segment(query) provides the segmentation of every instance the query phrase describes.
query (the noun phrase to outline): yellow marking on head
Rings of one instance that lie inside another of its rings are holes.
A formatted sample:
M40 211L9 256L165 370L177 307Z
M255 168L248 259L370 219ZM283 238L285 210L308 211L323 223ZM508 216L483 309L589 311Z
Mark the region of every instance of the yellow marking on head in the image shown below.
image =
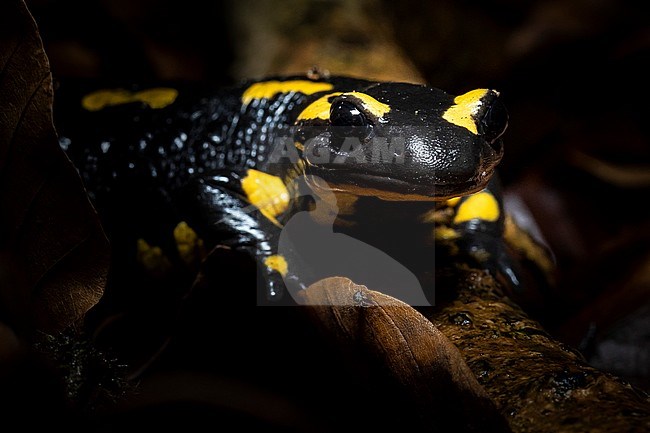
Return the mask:
M203 240L199 238L197 234L185 221L181 221L173 230L173 234L180 257L188 265L196 265L206 257L206 253Z
M459 96L454 99L454 105L447 109L442 118L455 125L465 128L474 134L478 134L478 132L474 116L478 111L483 103L481 99L488 93L489 89L476 89Z
M241 184L244 191L249 201L260 210L262 214L276 225L280 225L276 218L288 208L290 195L286 186L280 177L272 175L253 169L249 169L246 177L242 179Z
M167 88L153 88L133 93L124 89L106 89L93 92L83 97L81 103L84 108L89 111L98 111L106 107L136 102L142 102L154 109L158 109L163 108L171 104L176 100L178 93L177 89Z
M160 247L156 246L152 247L143 239L137 239L137 247L136 258L146 271L156 277L164 277L166 273L170 271L171 267L171 263L167 257L165 256Z
M388 105L380 102L371 96L364 93L358 92L349 92L344 95L349 95L359 99L362 103L364 109L378 118L382 117L389 112L392 108Z
M499 205L495 197L490 193L484 190L469 196L461 203L452 223L457 224L475 219L479 219L487 221L496 221L500 215Z
M271 98L277 94L294 92L295 93L301 93L307 95L331 90L334 86L330 83L309 81L310 80L291 80L287 81L267 81L255 83L248 87L241 96L241 100L244 105L248 104L252 101L258 99L266 99Z
M286 259L281 255L271 255L264 260L264 264L269 268L277 272L282 276L286 275L288 271L288 265Z
M337 92L328 94L318 99L306 107L298 116L296 120L304 120L317 119L328 120L330 116L330 112L331 104L329 99L338 96L349 96L358 99L361 103L363 109L380 119L391 110L390 106L380 102L371 96L361 92L354 91L345 93Z
M297 120L302 120L319 119L328 120L330 115L330 110L331 104L328 100L332 97L337 96L342 94L342 92L334 92L321 97L309 105L301 112L297 118Z
M445 240L453 240L459 238L460 234L455 230L449 227L445 226L435 227L434 231L435 239L440 241Z

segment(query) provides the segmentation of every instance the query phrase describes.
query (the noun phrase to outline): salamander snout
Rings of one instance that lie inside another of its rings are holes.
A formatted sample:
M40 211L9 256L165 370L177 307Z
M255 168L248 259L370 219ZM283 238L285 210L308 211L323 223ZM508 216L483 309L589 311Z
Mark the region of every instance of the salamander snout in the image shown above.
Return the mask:
M486 104L485 110L479 122L479 127L480 131L490 146L499 154L503 151L503 144L500 138L505 131L508 125L508 111L496 92L492 93L496 96Z

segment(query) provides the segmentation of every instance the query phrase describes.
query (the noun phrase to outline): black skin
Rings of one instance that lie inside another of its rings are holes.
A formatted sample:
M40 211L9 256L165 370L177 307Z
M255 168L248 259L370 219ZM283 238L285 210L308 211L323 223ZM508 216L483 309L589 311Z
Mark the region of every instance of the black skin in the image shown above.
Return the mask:
M454 97L438 89L417 85L401 83L364 83L356 89L390 106L391 110L381 119L365 109L361 101L353 96L344 95L332 97L331 115L329 121L317 119L297 122L297 135L300 142L311 138L319 148L328 148L333 155L347 156L340 149L344 137L353 137L361 143L364 162L360 162L353 158L348 158L345 164L332 163L309 165L307 173L316 174L337 185L355 185L403 195L415 194L439 200L476 191L485 187L503 153L503 147L500 137L507 125L507 114L496 93L490 92L484 99L484 103L477 116L479 127L485 130L475 134L442 118L445 111L454 104ZM375 161L373 157L373 141L382 139L389 144L400 144L403 148L404 163L396 164L394 159Z
M344 77L330 77L313 81L333 83L333 89L312 94L284 93L242 104L241 95L253 82L232 88L213 90L177 87L180 96L168 107L153 109L139 101L88 111L81 107L81 98L96 88L63 84L55 98L55 122L63 148L78 169L112 243L116 256L134 267L136 239L142 238L161 247L173 264L180 264L171 232L179 221L187 221L205 242L208 250L217 245L247 251L258 263L264 284L262 302L287 302L282 277L264 265L264 259L274 254L280 229L250 205L240 183L249 168L282 177L292 193L297 190L290 178L304 173L308 197L294 200L286 213L277 217L280 222L287 221L293 212L306 208L323 187L358 195L353 214L341 215L334 224L337 228L382 249L414 271L425 287L432 284L432 225L420 223L420 216L447 198L472 193L486 188L503 153L501 135L507 126L507 115L495 92L488 92L476 117L477 134L443 119L442 115L454 102L454 97L438 89L413 84L372 82ZM503 223L459 228L463 233L462 248L470 251L477 241L494 253L488 268L511 267L501 256ZM329 119L296 119L309 104L332 92L362 92L391 107L381 119L353 95L331 96ZM372 160L372 140L402 138L404 162L382 161L363 163L347 154L342 136L353 137L360 145L355 156ZM326 149L334 156L342 156L346 163L314 162L304 152L297 152L305 171L289 158L271 158L278 136L303 144L306 149ZM294 273L297 267L290 263L287 278L301 287L310 285L309 273ZM275 80L307 80L303 77L275 78ZM319 185L315 175L326 183Z

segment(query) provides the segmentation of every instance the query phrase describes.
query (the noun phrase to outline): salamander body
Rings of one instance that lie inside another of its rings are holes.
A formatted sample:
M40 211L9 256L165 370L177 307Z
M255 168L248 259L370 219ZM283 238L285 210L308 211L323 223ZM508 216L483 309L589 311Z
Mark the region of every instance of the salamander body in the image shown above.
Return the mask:
M519 286L516 269L502 242L505 217L495 169L503 154L502 136L509 118L497 91L479 88L458 96L425 85L370 81L346 77L275 77L217 90L173 87L144 87L84 89L55 100L55 122L60 135L60 143L80 173L119 258L160 278L183 268L191 275L208 252L217 245L247 251L259 265L264 302L284 302L287 284L302 289L327 273L318 273L318 263L302 263L308 255L293 249L290 239L282 238L283 229L300 212L308 212L316 227L324 225L379 250L406 267L417 278L426 295L432 286L436 244L450 245L447 253L462 256ZM350 261L348 276L363 284L363 274L355 275L355 258L341 251L341 262Z

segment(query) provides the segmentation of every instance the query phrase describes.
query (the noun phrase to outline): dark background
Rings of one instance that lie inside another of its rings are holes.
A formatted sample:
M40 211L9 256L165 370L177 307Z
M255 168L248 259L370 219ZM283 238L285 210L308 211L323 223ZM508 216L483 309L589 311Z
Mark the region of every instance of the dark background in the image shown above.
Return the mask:
M637 2L615 0L521 1L512 0L423 2L410 0L370 2L385 9L393 36L430 85L458 94L479 86L500 89L512 117L505 137L506 151L500 172L509 195L525 201L555 254L558 266L558 286L529 311L559 339L580 348L594 365L619 374L646 389L650 389L650 221L646 203L650 197L650 143L648 133L648 62L650 54L650 27ZM241 78L234 68L240 36L233 23L246 18L232 3L197 0L33 0L27 2L38 23L55 78L93 78L130 81L185 80L230 84Z

